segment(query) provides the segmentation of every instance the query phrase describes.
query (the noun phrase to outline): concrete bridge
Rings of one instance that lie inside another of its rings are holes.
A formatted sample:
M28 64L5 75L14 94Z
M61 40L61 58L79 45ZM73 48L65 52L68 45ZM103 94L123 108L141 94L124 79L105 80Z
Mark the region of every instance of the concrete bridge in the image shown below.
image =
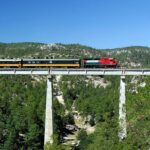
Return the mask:
M70 69L66 68L62 69L50 68L52 69L46 68L15 68L17 69L11 68L0 68L0 74L2 74L7 75L5 74L14 75L47 75L120 75L118 76L125 75L150 75L150 68L141 69L108 69L102 68L86 69L88 68L80 69Z
M120 87L119 106L119 126L120 130L118 132L119 140L120 140L124 139L127 135L126 122L126 109L125 104L126 100L125 89L125 76L132 75L139 75L146 76L150 75L150 68L141 69L104 69L106 68L92 69L70 69L66 68L62 69L50 68L52 69L46 68L15 68L17 69L11 68L1 68L0 70L0 74L3 75L47 75L47 89L46 102L45 121L45 131L44 144L48 143L48 142L52 144L53 142L53 103L52 98L53 100L52 87L52 76L57 75L111 75L120 76Z

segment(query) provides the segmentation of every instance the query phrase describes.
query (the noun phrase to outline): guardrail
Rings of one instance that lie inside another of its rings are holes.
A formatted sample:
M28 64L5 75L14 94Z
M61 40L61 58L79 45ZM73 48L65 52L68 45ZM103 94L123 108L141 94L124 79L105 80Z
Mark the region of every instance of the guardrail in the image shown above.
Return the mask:
M58 69L51 68L53 69L45 68L12 68L1 68L0 70L0 74L3 75L120 75L150 75L150 68L138 69L105 69L103 68L95 69L96 68L92 69L85 68L79 69L67 69L69 68L62 69L56 68Z

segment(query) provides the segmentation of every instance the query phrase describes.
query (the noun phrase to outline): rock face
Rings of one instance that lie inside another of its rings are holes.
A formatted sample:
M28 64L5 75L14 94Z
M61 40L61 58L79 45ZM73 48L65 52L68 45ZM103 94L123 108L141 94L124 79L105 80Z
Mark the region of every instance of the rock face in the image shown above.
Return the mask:
M62 94L58 96L56 96L56 97L60 104L61 103L63 105L65 105L63 95Z
M65 109L65 115L72 114L74 120L74 124L69 124L69 123L64 126L66 132L62 138L63 144L73 146L78 145L80 141L78 141L77 137L80 130L83 129L89 134L93 133L95 130L95 126L91 126L90 123L91 116L84 117L76 110L75 105L75 100L70 110ZM58 83L60 82L65 83L70 87L71 82L67 80L68 81L62 81L61 78L62 76L57 75L54 80L54 82L55 96L60 103L66 108L64 99L63 94L60 88ZM101 86L105 88L106 86L110 84L109 82L104 80L102 77L98 77L88 76L85 81L86 81L87 84L92 83L96 89L97 86Z
M77 131L78 129L79 128L75 125L68 124L64 127L68 130L71 131Z
M133 76L131 80L131 86L128 90L129 92L138 94L138 89L139 87L144 88L146 86L146 82L144 80L143 82L143 77L135 76Z
M95 88L99 86L100 88L100 86L105 88L112 83L108 82L110 81L105 80L105 78L98 76L87 76L86 78L88 79L84 80L88 83L91 82L94 86Z
M60 75L58 75L54 78L56 79L56 83L55 86L57 86L57 93L56 97L60 104L61 103L63 105L65 105L64 101L63 94L58 85L58 84L60 81L62 76Z

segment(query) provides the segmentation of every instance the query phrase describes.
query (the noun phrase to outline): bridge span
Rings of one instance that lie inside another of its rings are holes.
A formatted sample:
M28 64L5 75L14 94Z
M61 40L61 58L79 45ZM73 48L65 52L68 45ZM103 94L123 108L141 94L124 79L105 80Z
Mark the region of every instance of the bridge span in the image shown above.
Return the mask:
M52 83L53 85L53 80L52 76L59 75L111 75L120 76L120 84L119 109L119 130L118 135L120 140L124 139L127 135L126 116L126 105L125 82L125 76L134 75L150 76L150 68L144 68L146 69L139 68L133 69L119 68L114 69L104 68L73 68L62 68L64 69L60 68L0 68L0 75L47 75L47 87L46 102L45 121L45 131L44 144L49 143L53 144L53 95L52 90L53 92Z
M117 69L100 68L82 68L78 69L68 68L61 69L63 68L50 68L52 69L46 68L13 68L0 68L0 74L7 75L26 75L118 75L120 76L125 75L123 76L130 75L150 75L150 68L140 69L142 68L132 69L121 69L115 68Z

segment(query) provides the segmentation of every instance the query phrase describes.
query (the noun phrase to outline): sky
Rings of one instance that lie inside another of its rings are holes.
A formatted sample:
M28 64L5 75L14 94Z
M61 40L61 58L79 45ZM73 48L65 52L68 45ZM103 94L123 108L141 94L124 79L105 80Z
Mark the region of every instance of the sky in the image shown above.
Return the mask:
M69 44L78 43L84 45L90 46L96 48L114 48L139 45L137 46L146 46L150 47L150 0L0 0L0 42L4 42L8 43L13 42L31 42L54 43L60 43Z

